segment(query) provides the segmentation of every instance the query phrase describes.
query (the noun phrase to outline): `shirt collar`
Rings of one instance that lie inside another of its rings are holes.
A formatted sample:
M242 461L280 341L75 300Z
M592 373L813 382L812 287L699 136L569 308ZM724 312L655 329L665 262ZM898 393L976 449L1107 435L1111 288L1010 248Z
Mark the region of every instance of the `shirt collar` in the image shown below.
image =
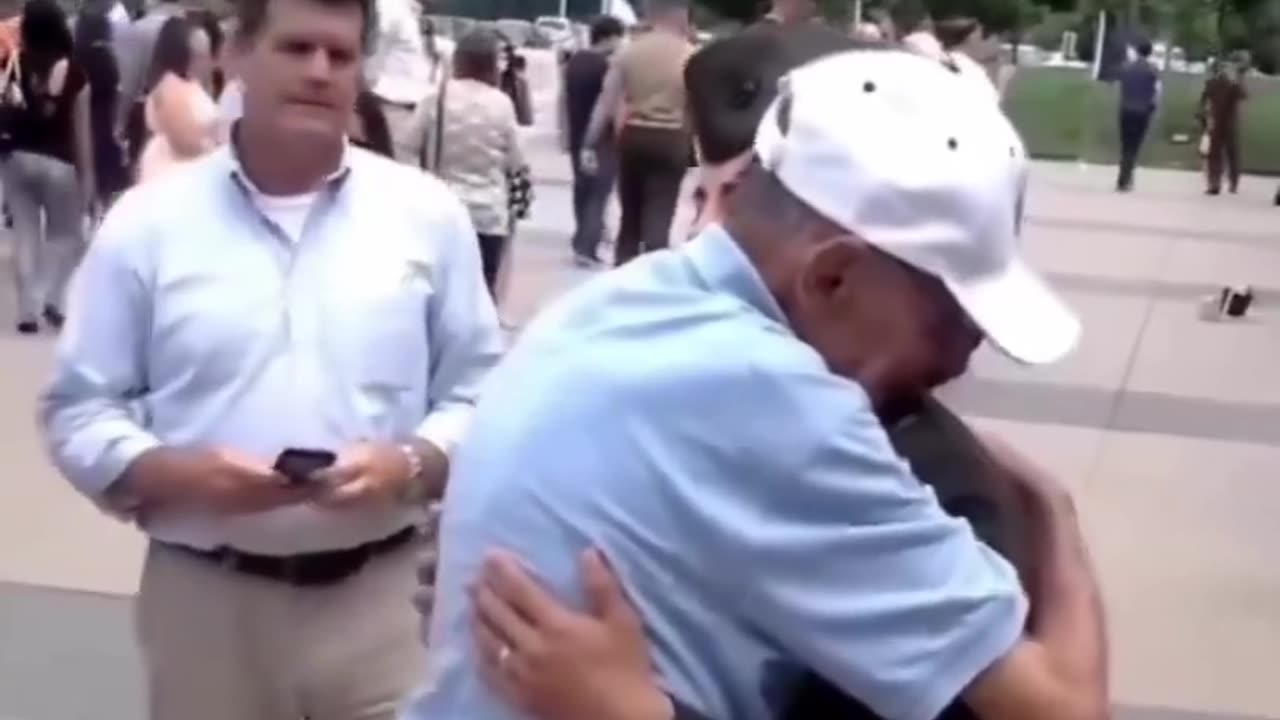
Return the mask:
M232 126L231 139L216 150L217 160L231 179L241 188L252 193L265 194L261 192L249 177L240 161L238 149L234 138L237 126ZM346 182L351 170L352 151L349 139L344 138L343 152L337 168L328 175L317 190L338 189Z
M733 296L772 320L784 325L789 324L782 310L754 266L739 245L720 224L711 224L683 247L682 251L690 260L696 271L710 288Z

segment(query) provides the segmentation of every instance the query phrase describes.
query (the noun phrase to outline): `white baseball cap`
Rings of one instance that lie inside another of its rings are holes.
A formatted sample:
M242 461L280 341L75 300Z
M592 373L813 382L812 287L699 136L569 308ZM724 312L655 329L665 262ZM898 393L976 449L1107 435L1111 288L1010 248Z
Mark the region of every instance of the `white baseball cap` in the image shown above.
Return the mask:
M997 104L943 64L902 51L873 49L843 52L798 68L783 79L777 98L763 117L754 148L762 163L786 188L816 211L881 250L941 280L991 342L1014 359L1031 364L1049 363L1067 354L1077 343L1082 329L1076 317L1021 256L1019 236L1028 167L1022 141Z

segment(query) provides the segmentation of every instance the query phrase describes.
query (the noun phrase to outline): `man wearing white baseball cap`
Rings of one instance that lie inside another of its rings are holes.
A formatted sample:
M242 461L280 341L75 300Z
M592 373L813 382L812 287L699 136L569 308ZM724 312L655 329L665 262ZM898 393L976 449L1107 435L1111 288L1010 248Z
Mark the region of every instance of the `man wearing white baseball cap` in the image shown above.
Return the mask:
M885 719L930 720L959 696L983 720L1090 720L1107 717L1105 642L1098 594L1068 494L1057 484L998 443L989 448L1024 505L1034 556L1025 578L974 537L967 524L947 516L893 450L880 420L896 403L960 375L984 332L1005 351L1027 362L1047 362L1072 349L1079 323L1018 256L1018 229L1027 164L1017 135L993 103L972 102L973 88L936 63L896 51L853 51L793 71L758 132L755 161L729 200L725 220L677 250L654 254L572 292L537 319L493 376L453 468L442 525L436 601L431 625L432 675L411 716L484 720L522 717L669 720L679 712L720 720L773 719L789 693L787 669L812 668ZM643 632L639 660L628 665L596 656L597 678L568 687L558 706L521 685L556 653L557 623L540 623L529 575L561 602L624 617L623 591L640 619L613 625ZM515 612L493 612L497 595L515 599ZM610 589L601 553L622 586ZM520 557L486 550L517 547Z

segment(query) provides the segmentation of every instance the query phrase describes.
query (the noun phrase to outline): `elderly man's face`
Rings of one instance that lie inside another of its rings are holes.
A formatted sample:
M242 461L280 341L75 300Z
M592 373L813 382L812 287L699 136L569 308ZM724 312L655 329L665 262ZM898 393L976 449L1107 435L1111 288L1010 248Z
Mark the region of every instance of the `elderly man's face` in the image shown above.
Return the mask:
M845 233L814 244L799 261L787 311L795 333L818 351L833 372L856 380L878 395L877 401L891 403L918 396L966 372L969 359L982 340L982 334L940 280L897 259L854 236Z
M983 336L940 281L880 251L858 239L846 236L819 243L800 263L787 312L795 332L821 354L834 373L862 381L869 362L879 365L873 370L888 388L888 404L912 399L964 373ZM722 164L702 164L698 193L698 211L692 232L697 233L707 225L723 221L728 197L751 161L750 152Z

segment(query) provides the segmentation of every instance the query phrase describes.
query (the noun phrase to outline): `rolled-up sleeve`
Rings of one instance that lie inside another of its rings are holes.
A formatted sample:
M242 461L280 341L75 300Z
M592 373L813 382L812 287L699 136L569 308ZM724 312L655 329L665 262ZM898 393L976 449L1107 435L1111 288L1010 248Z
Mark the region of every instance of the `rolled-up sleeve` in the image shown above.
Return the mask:
M978 540L964 521L949 517L894 451L866 395L857 386L824 372L752 372L748 390L778 420L740 460L729 464L740 471L713 475L724 479L700 487L696 523L709 534L691 547L705 553L704 565L752 568L724 592L744 620L777 643L780 652L811 668L885 717L913 720L933 719L983 671L1010 651L1021 638L1028 606L1013 567Z
M140 424L136 401L146 392L146 346L151 304L139 235L143 230L127 207L110 212L74 277L69 295L67 320L57 347L53 379L41 397L39 418L48 450L59 471L82 493L100 504L104 494L138 456L160 444L158 439Z
M459 201L448 195L441 228L435 234L440 260L436 268L435 293L430 306L428 320L431 351L428 392L428 414L417 430L419 436L449 454L461 439L467 428L484 379L502 356L505 345L494 305L483 278L476 234L466 211Z

